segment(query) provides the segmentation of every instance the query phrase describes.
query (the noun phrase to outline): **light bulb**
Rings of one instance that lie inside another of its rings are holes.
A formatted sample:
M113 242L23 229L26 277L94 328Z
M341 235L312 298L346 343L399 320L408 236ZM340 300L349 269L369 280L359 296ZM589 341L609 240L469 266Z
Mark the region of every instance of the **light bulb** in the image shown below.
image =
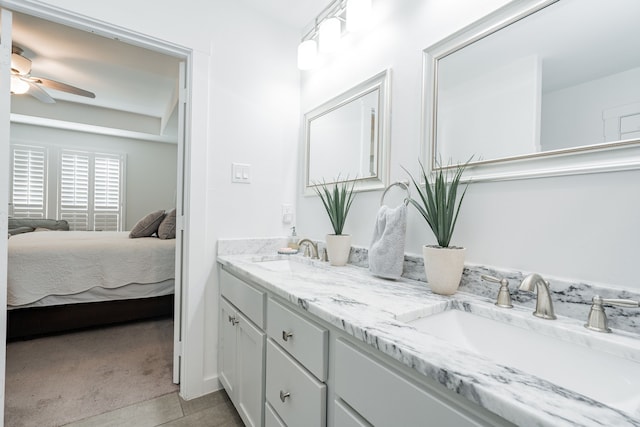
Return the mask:
M317 60L317 45L315 40L306 40L301 43L298 47L298 68L301 70L307 70L315 67Z
M320 24L319 31L319 50L324 53L327 53L335 51L340 41L341 33L341 24L339 19L335 17L327 18Z
M357 32L367 27L370 21L372 13L372 4L371 0L348 0L346 7L346 18L347 30L350 32Z
M17 94L22 94L26 93L29 89L30 88L29 84L18 77L16 76L11 76L11 84L10 89L12 93Z

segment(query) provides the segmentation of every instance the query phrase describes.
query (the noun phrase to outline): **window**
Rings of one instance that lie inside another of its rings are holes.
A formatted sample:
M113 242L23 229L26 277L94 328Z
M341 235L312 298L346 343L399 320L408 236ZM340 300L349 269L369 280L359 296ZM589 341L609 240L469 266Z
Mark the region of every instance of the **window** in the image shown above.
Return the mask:
M13 209L13 216L23 218L54 218L67 220L71 230L118 231L122 229L122 217L124 209L124 155L66 149L54 146L34 146L11 144L11 201ZM57 158L59 162L47 162Z
M117 155L63 150L60 157L59 188L59 218L69 221L70 230L85 230L108 231L120 230L120 226L122 214L122 157Z
M47 153L45 147L13 146L11 152L11 163L12 167L11 176L11 202L13 206L13 216L25 218L44 218L46 211L46 175Z

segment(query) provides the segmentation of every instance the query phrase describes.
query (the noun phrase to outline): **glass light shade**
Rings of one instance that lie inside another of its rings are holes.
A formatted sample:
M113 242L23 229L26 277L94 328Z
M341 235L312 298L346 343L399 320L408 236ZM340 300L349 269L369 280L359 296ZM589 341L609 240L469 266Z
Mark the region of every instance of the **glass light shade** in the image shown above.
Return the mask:
M372 0L348 0L346 7L346 20L347 30L350 32L357 32L367 27L370 23L372 12Z
M314 68L317 62L317 45L315 40L306 40L301 43L298 47L298 68L301 70L305 70L309 69Z
M12 93L17 94L22 94L26 93L29 89L29 84L16 76L11 76L11 84L10 89Z
M319 51L327 53L332 52L336 50L340 41L341 35L341 24L339 18L333 17L324 20L320 25L319 30Z

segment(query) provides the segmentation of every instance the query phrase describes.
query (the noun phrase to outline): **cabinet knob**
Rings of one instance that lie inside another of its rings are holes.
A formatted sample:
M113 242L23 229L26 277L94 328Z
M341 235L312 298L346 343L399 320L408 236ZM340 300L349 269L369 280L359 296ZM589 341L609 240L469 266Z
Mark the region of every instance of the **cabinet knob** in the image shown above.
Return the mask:
M290 393L288 392L285 393L284 391L280 390L280 400L284 403L287 398L290 397Z
M235 326L235 325L240 322L235 318L237 317L233 316L229 315L228 317L228 321L233 325Z
M284 341L288 341L288 339L293 337L293 333L292 332L282 331L282 338Z

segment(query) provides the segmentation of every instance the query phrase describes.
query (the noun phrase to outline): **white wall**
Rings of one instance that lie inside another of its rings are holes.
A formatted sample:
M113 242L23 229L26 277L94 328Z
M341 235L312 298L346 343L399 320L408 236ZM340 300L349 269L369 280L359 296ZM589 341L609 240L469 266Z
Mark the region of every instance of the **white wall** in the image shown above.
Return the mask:
M606 110L640 102L640 86L637 82L640 78L640 67L547 93L543 95L541 140L544 151L573 147L581 145L596 144L608 141L605 137L603 114Z
M13 123L11 127L11 142L17 144L41 144L80 149L103 150L109 153L125 154L126 158L125 195L126 194L123 230L130 230L138 220L150 212L160 209L170 210L175 206L176 179L177 159L177 145L164 143L142 141L111 136L101 135ZM50 217L56 213L50 210ZM58 161L54 157L48 161Z
M636 269L640 224L637 213L640 208L640 193L637 189L640 178L640 171L624 172L503 182L477 183L469 187L452 244L467 246L467 262L532 271L559 277L595 282L632 289L640 289ZM420 149L422 50L505 3L501 0L484 1L464 0L449 1L375 0L374 4L376 21L372 29L363 34L349 35L341 52L330 57L322 67L302 74L301 108L303 112L344 91L387 67L392 67L391 182L407 178L401 165L417 174ZM354 245L369 246L379 202L380 191L357 194L344 230L352 234ZM331 225L317 197L303 197L299 190L298 209L298 234L323 240ZM406 252L420 254L422 244L435 244L435 240L421 217L411 208L407 233Z
M192 49L193 53L190 123L190 175L186 181L191 190L187 220L188 238L186 271L188 288L184 290L185 324L183 364L188 368L182 379L181 394L188 399L218 388L217 371L217 304L218 290L215 258L216 240L221 237L244 237L284 235L286 228L281 222L281 203L295 203L299 86L299 77L296 65L296 48L300 37L299 30L289 28L257 14L242 1L212 1L186 0L178 3L168 0L153 1L153 6L142 0L116 0L108 2L87 2L83 0L46 0L45 3ZM230 183L232 161L252 164L252 183L248 185Z

